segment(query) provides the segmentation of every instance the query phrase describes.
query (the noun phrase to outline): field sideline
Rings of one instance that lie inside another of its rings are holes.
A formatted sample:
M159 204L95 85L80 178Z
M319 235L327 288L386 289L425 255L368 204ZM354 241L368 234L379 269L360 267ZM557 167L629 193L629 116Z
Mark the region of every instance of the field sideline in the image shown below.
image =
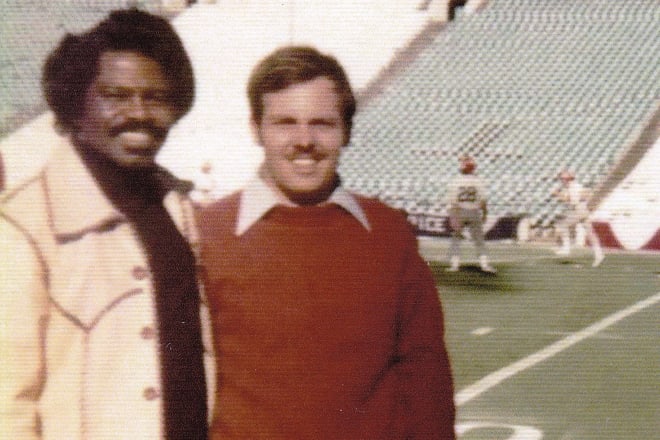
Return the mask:
M609 252L599 268L591 268L592 255L588 249L577 249L568 257L557 257L548 245L488 242L489 253L498 273L493 276L479 272L472 245L466 241L462 247L465 265L459 273L446 273L448 239L420 238L420 250L433 271L443 303L446 319L446 338L454 372L458 413L457 431L461 440L549 440L553 439L622 440L657 438L660 427L660 395L657 391L660 360L660 328L657 317L660 311L660 253Z

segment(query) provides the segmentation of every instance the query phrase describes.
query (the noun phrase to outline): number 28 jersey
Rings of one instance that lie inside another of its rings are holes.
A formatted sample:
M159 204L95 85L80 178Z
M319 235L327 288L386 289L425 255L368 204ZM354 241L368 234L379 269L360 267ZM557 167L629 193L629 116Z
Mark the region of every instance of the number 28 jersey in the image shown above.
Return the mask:
M482 201L487 201L487 195L484 181L478 176L471 174L460 174L449 183L446 201L450 207L454 207L458 206L462 209L471 210L481 209Z

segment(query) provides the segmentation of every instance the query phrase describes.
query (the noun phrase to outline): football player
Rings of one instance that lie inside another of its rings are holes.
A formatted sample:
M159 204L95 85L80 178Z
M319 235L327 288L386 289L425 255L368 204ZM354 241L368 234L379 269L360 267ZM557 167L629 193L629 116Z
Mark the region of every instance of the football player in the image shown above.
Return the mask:
M569 255L571 250L571 234L578 225L582 225L585 231L586 237L591 244L594 254L594 260L591 266L596 267L600 265L604 259L604 255L598 238L594 231L592 224L589 218L590 212L588 206L588 202L591 192L576 180L574 174L568 170L563 170L558 176L562 186L556 190L553 194L561 201L565 204L564 218L558 225L558 229L561 242L561 246L557 253L559 255Z
M483 226L487 216L487 195L485 183L480 177L475 174L476 166L475 160L470 155L464 155L459 158L459 166L460 174L449 183L447 198L449 217L449 223L451 230L450 266L447 270L453 272L459 271L460 265L460 245L463 229L467 227L476 249L481 270L488 273L493 273L497 271L490 265L485 247Z

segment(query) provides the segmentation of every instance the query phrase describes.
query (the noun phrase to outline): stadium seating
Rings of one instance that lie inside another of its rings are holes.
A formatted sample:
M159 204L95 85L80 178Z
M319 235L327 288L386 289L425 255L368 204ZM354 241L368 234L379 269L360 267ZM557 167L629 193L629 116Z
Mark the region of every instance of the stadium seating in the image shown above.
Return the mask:
M479 173L491 182L491 214L496 217L529 215L538 227L551 227L562 208L550 197L559 169L570 166L584 184L598 186L633 140L631 136L642 127L656 108L660 81L660 64L656 61L660 48L660 9L656 1L614 2L607 0L588 0L577 2L541 2L529 0L493 0L481 12L450 23L400 76L392 79L385 91L359 112L355 121L352 145L343 158L342 171L346 183L357 191L376 192L386 200L399 199L398 206L430 207L443 199L448 179L457 173L457 155L467 152L477 158Z
M550 196L559 170L569 166L583 183L597 187L601 185L658 108L660 69L656 54L660 53L660 9L657 0L636 0L631 2L600 0L541 2L534 0L491 0L477 13L463 15L423 38L424 45L371 96L361 105L355 120L352 143L344 155L340 171L347 186L359 192L377 197L417 215L444 216L444 197L448 181L457 173L457 155L470 152L478 161L478 172L490 182L490 214L491 218L528 216L532 227L551 228L561 212L560 204ZM38 83L42 59L64 32L76 32L93 24L110 10L134 4L154 12L162 8L164 1L101 0L90 2L51 2L44 0L4 2L0 36L4 44L0 56L0 138L45 110ZM340 52L341 45L326 35L323 39L354 72L354 62L377 50L368 47ZM218 27L216 18L189 26L196 32L213 25L212 36ZM185 41L195 51L186 23L177 23ZM202 145L223 137L214 132L194 142ZM214 116L210 122L195 120L194 128L218 125L219 118ZM217 74L198 68L198 79L208 76L217 82ZM350 76L359 92L367 79L354 75ZM216 2L221 7L247 7L237 2ZM320 39L326 26L312 26ZM199 19L199 14L182 14L186 20ZM313 6L299 4L300 14ZM381 19L391 25L391 13ZM192 130L180 130L190 140ZM228 149L226 140L218 143ZM301 18L300 23L312 22Z

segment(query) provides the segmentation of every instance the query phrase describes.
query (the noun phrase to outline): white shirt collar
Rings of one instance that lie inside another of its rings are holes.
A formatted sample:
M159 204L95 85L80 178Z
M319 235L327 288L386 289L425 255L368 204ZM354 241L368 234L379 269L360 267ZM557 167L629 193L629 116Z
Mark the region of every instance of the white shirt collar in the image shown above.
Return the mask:
M238 219L236 226L235 233L238 237L244 233L258 221L269 211L274 207L278 205L291 205L291 202L284 200L270 187L260 177L256 176L250 180L242 192L239 207ZM365 213L354 196L344 188L339 185L333 192L325 203L333 203L341 207L357 219L364 228L369 231L371 228Z

